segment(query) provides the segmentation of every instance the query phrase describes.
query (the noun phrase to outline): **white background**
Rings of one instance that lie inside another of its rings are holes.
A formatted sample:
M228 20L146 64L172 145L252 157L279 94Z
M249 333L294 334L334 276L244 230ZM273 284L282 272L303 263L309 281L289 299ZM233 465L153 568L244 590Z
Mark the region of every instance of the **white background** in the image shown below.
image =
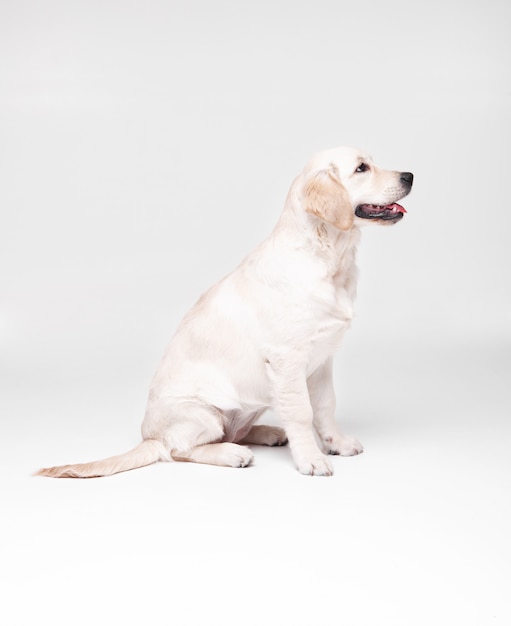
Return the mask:
M511 318L509 175L510 111L510 5L502 0L406 2L231 2L11 1L0 3L0 325L2 556L2 623L67 625L132 623L315 624L325 622L355 625L510 624ZM29 474L42 465L91 460L126 450L137 444L148 385L163 350L182 315L205 289L228 272L271 230L291 182L314 151L345 144L366 149L382 167L414 171L416 179L405 219L396 228L365 228L359 258L361 274L356 321L337 359L338 417L345 430L362 439L366 453L353 459L334 458L334 478L306 478L295 472L288 449L255 449L256 465L242 471L187 464L161 464L106 479L83 481L35 479Z

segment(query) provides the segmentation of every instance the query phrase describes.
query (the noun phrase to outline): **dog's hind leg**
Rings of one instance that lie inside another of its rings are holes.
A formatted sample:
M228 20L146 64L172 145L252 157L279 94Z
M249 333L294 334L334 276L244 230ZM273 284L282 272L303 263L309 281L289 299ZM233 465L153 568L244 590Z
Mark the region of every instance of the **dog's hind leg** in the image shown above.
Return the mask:
M151 413L146 416L143 431L145 436L157 430L159 439L163 441L173 460L234 467L244 467L250 464L253 459L253 454L248 448L234 443L223 441L225 434L223 415L220 410L201 401L173 399L170 402L167 398L162 404L157 407L153 405Z
M215 465L233 467L247 467L253 460L253 454L247 447L233 443L227 442L206 444L194 447L186 451L172 451L172 456L175 461L185 461Z
M243 445L247 444L271 446L282 446L287 444L288 440L284 429L276 426L260 425L254 425L243 439L238 442Z

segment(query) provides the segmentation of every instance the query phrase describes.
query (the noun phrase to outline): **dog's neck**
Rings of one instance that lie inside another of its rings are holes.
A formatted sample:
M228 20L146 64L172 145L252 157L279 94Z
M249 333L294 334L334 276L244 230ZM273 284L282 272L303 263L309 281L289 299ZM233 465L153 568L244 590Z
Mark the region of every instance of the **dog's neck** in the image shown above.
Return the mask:
M360 229L355 226L347 231L342 231L317 217L306 212L301 202L301 182L298 177L291 187L284 208L272 234L279 240L279 245L289 246L296 249L300 248L306 250L324 263L328 275L336 279L345 274L356 264L356 251L360 238Z

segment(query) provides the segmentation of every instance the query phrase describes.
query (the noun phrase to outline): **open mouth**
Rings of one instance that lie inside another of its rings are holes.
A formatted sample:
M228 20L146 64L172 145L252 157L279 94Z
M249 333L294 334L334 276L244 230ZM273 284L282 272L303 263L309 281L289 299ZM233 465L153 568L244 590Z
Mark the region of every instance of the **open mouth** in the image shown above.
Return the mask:
M396 203L394 203L387 205L360 204L355 211L355 215L364 219L373 219L389 221L397 221L401 219L406 211L403 206Z

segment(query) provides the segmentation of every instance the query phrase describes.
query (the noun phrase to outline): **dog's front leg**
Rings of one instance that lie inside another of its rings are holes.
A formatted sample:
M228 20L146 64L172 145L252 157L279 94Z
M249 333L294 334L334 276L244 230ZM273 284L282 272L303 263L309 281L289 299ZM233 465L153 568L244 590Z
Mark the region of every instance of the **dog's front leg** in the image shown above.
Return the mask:
M302 368L296 368L292 372L287 364L281 367L272 362L270 366L273 387L274 407L281 420L287 435L292 455L299 471L303 474L328 476L332 475L333 471L328 459L321 451L317 445L313 430L313 412L309 397L305 373Z
M335 419L335 409L336 403L332 377L332 358L330 358L307 379L307 383L313 412L313 422L324 449L329 454L347 456L357 455L363 451L363 446L357 439L339 431Z

